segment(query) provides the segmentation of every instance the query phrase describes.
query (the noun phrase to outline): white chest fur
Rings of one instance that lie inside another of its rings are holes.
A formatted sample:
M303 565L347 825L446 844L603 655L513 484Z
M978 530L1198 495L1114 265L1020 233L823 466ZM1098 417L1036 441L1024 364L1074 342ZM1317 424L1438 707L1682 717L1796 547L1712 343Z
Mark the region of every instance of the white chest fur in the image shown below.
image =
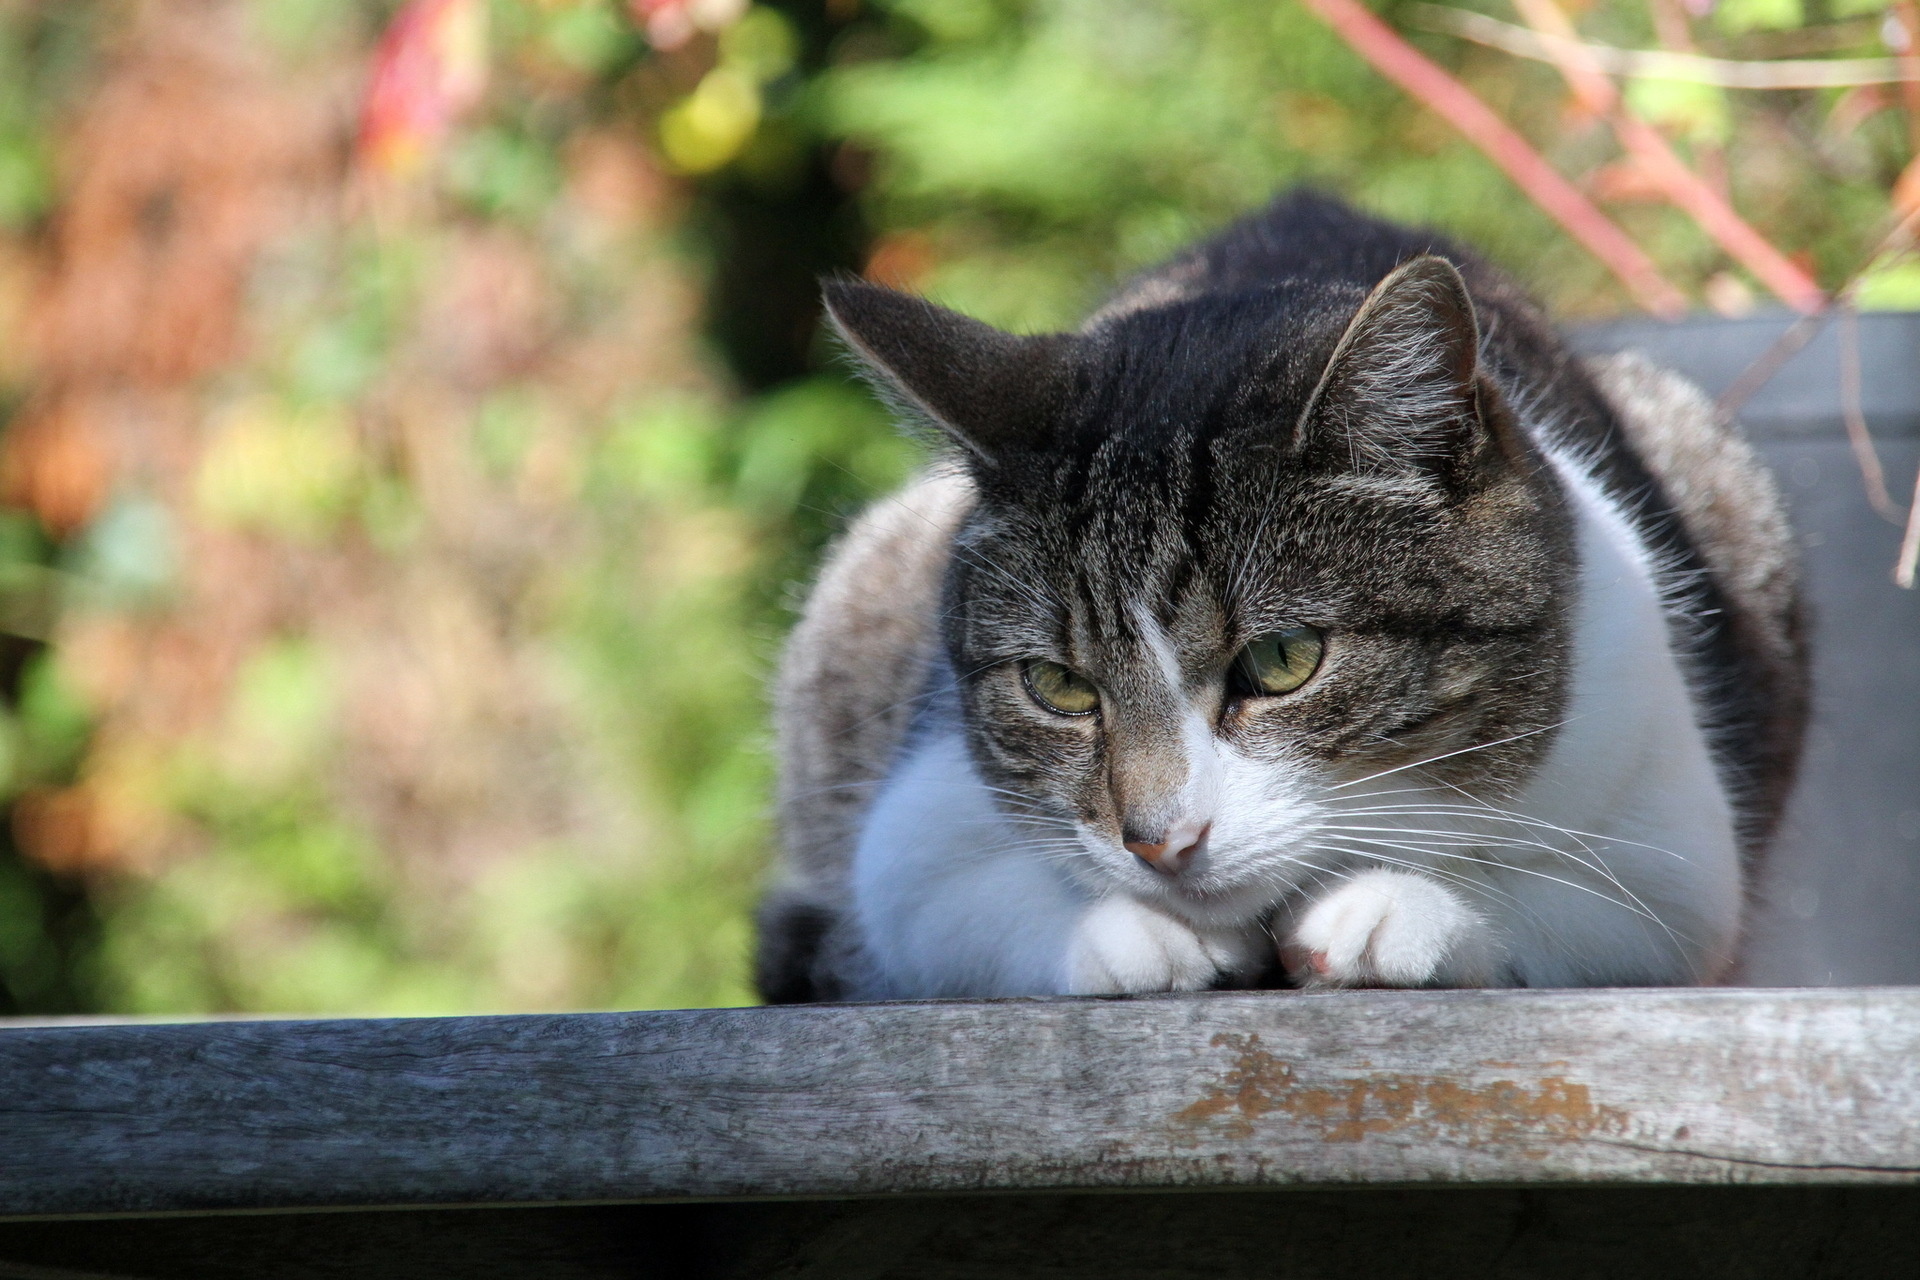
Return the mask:
M1740 869L1733 814L1699 721L1700 713L1672 647L1654 565L1623 515L1579 468L1562 462L1560 471L1576 507L1582 564L1575 626L1573 680L1566 720L1549 755L1514 807L1552 825L1592 834L1582 838L1616 881L1653 917L1573 905L1514 921L1514 954L1529 985L1583 985L1643 981L1699 981L1729 961L1741 910Z

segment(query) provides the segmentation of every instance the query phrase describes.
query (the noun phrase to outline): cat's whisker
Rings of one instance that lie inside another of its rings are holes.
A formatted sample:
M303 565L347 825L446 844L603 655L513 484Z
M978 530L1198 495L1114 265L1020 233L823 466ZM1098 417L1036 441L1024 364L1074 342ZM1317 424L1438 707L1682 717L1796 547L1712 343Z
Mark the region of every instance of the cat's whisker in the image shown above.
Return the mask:
M1645 919L1661 928L1677 943L1692 941L1675 931L1657 914L1635 899L1628 901L1614 898L1591 886L1535 869L1441 850L1432 850L1420 845L1380 840L1351 835L1350 840L1366 845L1397 849L1403 852L1423 854L1473 863L1540 878L1591 895Z
M1365 826L1342 823L1327 823L1328 829L1389 835L1414 836L1443 840L1451 847L1518 850L1536 852L1574 861L1606 874L1601 868L1595 867L1563 847L1527 837L1501 834L1466 832L1451 828L1430 828L1404 825L1382 826Z
M1571 722L1563 720L1554 724L1539 727L1483 743L1474 744L1435 756L1421 759L1328 787L1327 791L1338 791L1416 768L1422 767L1464 755L1487 750L1557 729Z
M1395 866L1417 874L1441 876L1464 889L1483 896L1502 899L1517 913L1533 920L1548 936L1554 932L1553 922L1536 910L1523 898L1501 890L1478 879L1417 862L1393 857L1374 850L1353 849L1336 851L1371 864ZM1674 932L1662 922L1653 920L1672 937ZM1347 879L1360 873L1357 868L1347 872Z
M1550 922L1521 897L1468 874L1364 848L1345 849L1333 848L1334 851L1367 864L1396 867L1414 874L1433 876L1454 885L1462 891L1488 902L1498 901L1551 932ZM1360 874L1364 867L1352 867L1343 872L1343 880L1349 880Z
M1362 825L1330 821L1324 825L1330 829L1387 834L1415 835L1445 838L1456 845L1471 847L1492 847L1533 850L1558 856L1567 856L1569 852L1560 846L1526 836L1507 833L1476 832L1447 827L1423 827L1400 824L1382 826Z
M1392 848L1406 852L1470 863L1502 871L1511 871L1522 874L1537 874L1572 887L1581 887L1593 892L1600 892L1538 870L1495 858L1477 857L1470 853L1460 851L1458 846L1438 845L1431 841L1413 838L1417 833L1408 832L1409 840L1396 840L1355 831L1346 831L1335 837L1357 846Z
M1517 895L1463 873L1396 857L1376 851L1357 848L1350 849L1329 845L1325 850L1372 863L1397 867L1420 874L1432 876L1454 884L1463 890L1487 898L1497 898L1528 914L1534 914ZM1364 868L1352 868L1340 873L1343 881L1353 879Z
M1344 809L1337 811L1341 816L1380 816L1403 813L1412 816L1427 814L1438 816L1461 815L1537 827L1579 839L1585 848L1585 840L1596 840L1615 845L1642 849L1684 861L1688 860L1683 854L1644 842L1563 826L1535 816L1476 803L1472 805L1385 806L1359 809Z
M1418 827L1330 827L1350 834L1350 839L1378 839L1372 833L1399 835L1412 839L1419 837L1447 837L1443 845L1431 839L1422 839L1408 847L1432 851L1437 856L1454 856L1441 851L1455 848L1475 848L1484 852L1505 848L1550 854L1586 868L1618 886L1620 882L1604 867L1586 861L1565 849L1538 842L1460 841L1454 831L1432 831ZM1523 865L1495 861L1487 865L1500 865L1514 871L1525 871Z
M1077 845L1055 845L1040 843L1042 844L1019 844L1003 846L1006 852L1018 852L1037 855L1048 861L1062 862L1088 859L1090 855L1087 850Z
M1368 832L1430 837L1445 837L1451 842L1441 848L1470 848L1486 850L1497 848L1538 851L1563 859L1591 872L1619 890L1622 895L1654 919L1654 913L1596 856L1592 862L1562 848L1539 841L1501 837L1477 838L1450 830L1403 827L1358 827L1342 824L1328 824L1329 829L1354 832ZM1498 863L1512 870L1525 870L1511 863ZM1423 847L1434 845L1432 838L1420 841Z

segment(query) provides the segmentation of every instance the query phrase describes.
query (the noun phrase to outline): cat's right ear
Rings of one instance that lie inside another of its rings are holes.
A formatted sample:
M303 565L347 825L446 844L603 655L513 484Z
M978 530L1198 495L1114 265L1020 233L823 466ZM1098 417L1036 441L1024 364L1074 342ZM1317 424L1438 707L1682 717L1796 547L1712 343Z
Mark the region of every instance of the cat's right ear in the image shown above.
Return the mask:
M995 465L1013 452L1034 448L1046 430L1061 345L1068 340L1063 335L1017 336L910 295L860 281L830 281L822 287L826 313L837 334L856 355L881 394L905 412L941 430L982 462Z
M1526 453L1526 446L1496 387L1479 364L1480 333L1473 303L1459 271L1442 257L1422 255L1403 264L1381 281L1363 302L1340 339L1296 429L1296 449L1315 450L1337 467L1466 491Z

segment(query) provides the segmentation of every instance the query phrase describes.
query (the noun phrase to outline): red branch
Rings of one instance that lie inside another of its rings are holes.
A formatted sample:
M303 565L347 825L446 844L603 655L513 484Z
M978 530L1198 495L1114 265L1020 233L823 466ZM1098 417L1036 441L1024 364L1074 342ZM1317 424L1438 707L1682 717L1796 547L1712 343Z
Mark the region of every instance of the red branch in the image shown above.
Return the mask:
M1578 33L1554 0L1514 0L1527 25L1546 37L1557 68L1587 108L1606 118L1643 173L1661 187L1670 202L1691 217L1702 230L1790 307L1808 314L1821 310L1827 299L1815 281L1737 214L1730 204L1682 161L1662 134L1625 108L1615 85L1579 41Z
M1356 0L1302 0L1305 4L1376 70L1448 122L1499 167L1532 200L1620 279L1642 308L1670 319L1686 311L1686 297L1661 274L1654 261L1596 206L1470 90L1418 52Z

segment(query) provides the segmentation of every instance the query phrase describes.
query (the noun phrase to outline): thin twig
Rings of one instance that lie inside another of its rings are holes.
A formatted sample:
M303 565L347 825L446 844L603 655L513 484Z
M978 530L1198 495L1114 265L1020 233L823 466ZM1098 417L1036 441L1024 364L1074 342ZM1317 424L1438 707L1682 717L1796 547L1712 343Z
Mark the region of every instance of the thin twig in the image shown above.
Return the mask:
M1800 350L1816 335L1828 317L1830 305L1801 317L1739 376L1717 400L1717 407L1722 414L1732 416ZM1850 273L1832 295L1834 299L1851 298L1862 278L1889 254L1904 247L1916 225L1920 225L1920 206L1900 218Z
M1905 517L1888 490L1881 460L1866 423L1862 401L1862 378L1858 311L1849 297L1836 300L1834 305L1840 316L1840 384L1843 420L1869 503L1877 513L1896 525L1902 524Z
M1817 312L1801 317L1738 377L1717 402L1720 412L1730 417L1818 332L1836 304L1853 313L1853 297L1862 278L1892 252L1911 248L1910 237L1920 221L1920 208L1914 208L1901 217L1835 291L1831 303ZM1842 395L1850 442L1865 439L1883 498L1875 499L1874 484L1857 442L1854 447L1870 503L1884 515L1881 500L1894 507L1889 494L1858 403L1859 370L1857 346L1853 354L1853 374L1848 373L1843 342ZM1905 529L1893 576L1895 584L1904 589L1914 589L1920 562L1920 474L1916 475L1914 493L1905 516ZM1848 404L1850 375L1852 404ZM1894 522L1899 523L1896 506Z
M1800 28L1749 31L1738 38L1739 44L1757 57L1772 58L1793 58L1841 52L1872 42L1879 42L1883 29L1884 13L1871 16ZM1684 4L1698 4L1698 0L1679 0Z
M1690 52L1624 49L1587 40L1571 40L1502 21L1483 14L1444 6L1421 4L1413 9L1424 27L1534 61L1556 64L1569 57L1582 57L1611 76L1655 78L1736 89L1767 90L1834 88L1900 83L1908 78L1898 58L1823 60L1735 60L1710 57Z
M1794 323L1742 372L1717 399L1716 406L1721 414L1728 417L1736 415L1752 397L1776 375L1782 366L1809 343L1824 326L1829 316L1828 309L1823 309L1797 317Z
M1579 190L1470 90L1414 49L1357 0L1302 0L1306 5L1377 71L1448 122L1499 167L1534 202L1620 279L1641 307L1659 316L1674 319L1686 310L1686 298L1661 272L1651 258Z
M1904 47L1896 50L1896 60L1902 68L1902 94L1907 120L1910 148L1920 155L1920 11L1912 0L1895 0L1892 6L1892 16L1904 35Z
M1894 582L1901 588L1911 590L1916 586L1916 572L1920 570L1920 473L1917 473L1900 552L1894 573Z
M1648 6L1657 37L1663 49L1672 52L1693 54L1698 52L1691 30L1689 18L1680 0L1648 0Z
M1670 202L1690 216L1703 231L1791 308L1806 313L1818 311L1827 298L1811 277L1745 221L1719 193L1687 167L1660 133L1625 107L1612 80L1589 58L1570 20L1554 0L1513 0L1523 19L1541 36L1553 38L1554 64L1586 107L1606 119L1646 175L1661 187Z
M1693 39L1689 17L1680 0L1647 0L1661 48L1671 54L1698 56L1700 52ZM1719 143L1697 138L1693 149L1697 164L1703 175L1724 199L1731 199L1731 182L1725 150Z

